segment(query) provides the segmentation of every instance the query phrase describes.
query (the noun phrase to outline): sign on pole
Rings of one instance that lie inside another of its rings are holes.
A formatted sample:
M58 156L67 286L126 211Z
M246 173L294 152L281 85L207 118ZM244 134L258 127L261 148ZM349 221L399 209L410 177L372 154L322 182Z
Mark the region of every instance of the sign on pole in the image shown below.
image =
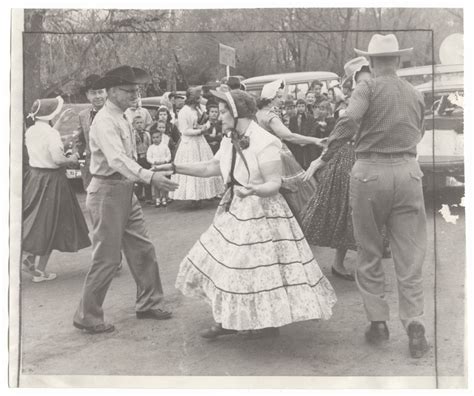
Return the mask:
M233 48L219 43L219 63L228 66L235 68L235 53L236 55L235 48Z

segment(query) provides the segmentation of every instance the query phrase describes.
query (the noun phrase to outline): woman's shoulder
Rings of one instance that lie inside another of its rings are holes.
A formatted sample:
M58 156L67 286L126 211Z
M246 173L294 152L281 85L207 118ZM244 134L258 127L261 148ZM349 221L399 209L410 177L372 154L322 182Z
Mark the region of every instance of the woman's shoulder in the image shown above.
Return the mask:
M250 137L251 146L254 151L260 151L270 146L276 146L280 148L282 145L280 140L272 134L253 121L250 126L251 129L249 137Z
M36 123L27 129L26 133L29 134L36 133L40 133L44 136L45 135L54 135L59 134L59 131L53 128L53 127L46 123L40 122L36 122Z
M270 108L271 109L266 108L262 108L264 109L260 109L257 113L257 117L258 116L265 119L270 120L276 117L279 118L279 116L275 111L274 109Z

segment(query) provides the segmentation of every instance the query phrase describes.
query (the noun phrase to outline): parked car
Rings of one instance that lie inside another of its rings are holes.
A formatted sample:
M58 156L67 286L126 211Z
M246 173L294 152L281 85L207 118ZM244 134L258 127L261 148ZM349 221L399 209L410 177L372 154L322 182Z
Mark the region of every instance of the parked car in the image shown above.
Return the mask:
M340 81L337 74L331 72L321 71L309 71L305 72L286 73L267 75L249 78L242 81L246 88L245 90L256 97L259 97L263 86L268 83L280 79L284 79L286 86L285 92L286 96L291 95L296 99L303 98L311 85L312 82L317 80L323 83L324 89L326 92L331 83Z
M153 119L156 119L156 114L159 107L162 106L162 96L152 96L154 97L141 98L141 106L144 108L148 110Z
M65 123L60 126L59 131L63 144L65 154L68 156L72 154L74 146L74 142L79 128L79 118L78 116L79 112L90 106L90 104L64 104L63 111L69 108L73 109L75 115L72 117ZM81 157L77 166L69 166L66 170L66 175L73 183L82 184L81 177L81 166L84 162L84 153L81 153ZM53 120L54 123L57 120Z
M170 93L171 92L165 92L165 95L161 96L155 96L151 97L141 98L141 105L142 107L147 109L154 120L156 117L156 113L159 107L163 105L164 105L163 96ZM176 91L176 93L180 96L184 97L186 96L186 92L184 91Z
M428 82L415 87L425 96L425 119L424 124L425 130L423 138L417 147L419 163L425 175L424 180L425 189L430 190L436 188L464 186L464 88L463 79L451 80L435 80L435 82Z
M412 67L400 69L396 72L398 76L406 80L415 86L432 81L433 71L434 70L436 82L445 81L458 81L464 77L464 64L438 64L436 65L428 65Z

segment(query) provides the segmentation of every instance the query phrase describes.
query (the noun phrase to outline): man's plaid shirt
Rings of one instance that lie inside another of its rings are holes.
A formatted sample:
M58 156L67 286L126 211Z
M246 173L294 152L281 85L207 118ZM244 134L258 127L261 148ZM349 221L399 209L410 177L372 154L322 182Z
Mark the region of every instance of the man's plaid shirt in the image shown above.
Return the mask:
M344 113L339 118L337 123L328 140L328 148L321 158L326 162L330 160L339 147L355 137L355 153L407 153L416 154L416 146L422 138L423 130L424 106L423 95L410 84L395 75L390 74L363 81L358 84L349 100L349 105Z

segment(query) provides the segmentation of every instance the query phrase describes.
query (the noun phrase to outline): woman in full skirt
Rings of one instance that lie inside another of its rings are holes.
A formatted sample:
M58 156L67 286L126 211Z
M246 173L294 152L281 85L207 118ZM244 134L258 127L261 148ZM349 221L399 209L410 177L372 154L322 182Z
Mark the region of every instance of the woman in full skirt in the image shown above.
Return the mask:
M223 137L220 149L212 160L202 163L165 165L163 169L174 169L176 173L204 177L212 177L221 174L227 184L227 189L220 203L212 224L201 236L180 264L176 287L186 296L202 298L210 304L215 323L201 334L205 339L245 331L248 336L254 337L279 335L279 327L299 321L330 318L336 298L333 288L321 271L294 215L279 190L281 186L281 142L251 120L257 109L253 97L242 91L238 90L225 93L210 91L220 99L219 108L224 131L231 131L231 137Z

